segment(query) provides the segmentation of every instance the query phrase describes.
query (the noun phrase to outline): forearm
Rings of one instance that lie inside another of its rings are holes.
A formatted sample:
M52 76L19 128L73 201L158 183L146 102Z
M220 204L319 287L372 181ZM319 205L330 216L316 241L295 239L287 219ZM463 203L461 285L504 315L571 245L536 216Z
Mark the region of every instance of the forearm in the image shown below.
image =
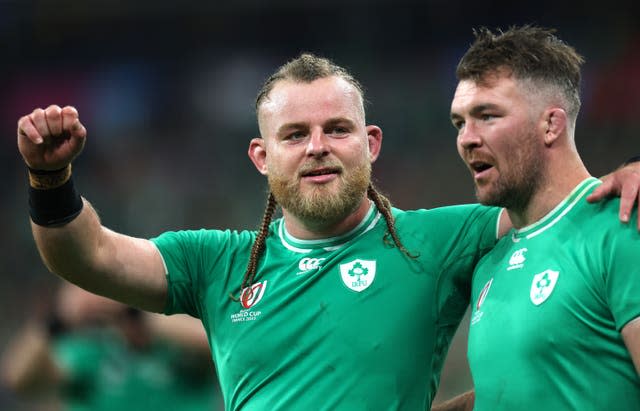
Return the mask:
M18 148L28 168L29 182L29 209L32 222L32 231L39 251L46 265L51 271L89 291L150 311L163 311L167 288L164 265L158 251L150 241L118 234L102 226L96 212L79 194L75 188L72 176L72 162L83 149L86 137L86 130L80 122L77 110L69 106L62 108L53 104L45 109L36 109L31 114L21 117L18 123Z
M472 411L474 405L475 393L473 390L464 393L449 400L439 404L435 405L431 408L431 411Z
M102 232L102 228L98 217L96 213L86 200L81 212L73 221L61 226L44 226L31 222L32 231L38 250L45 264L50 271L74 283L87 281L86 277L99 270L98 258Z

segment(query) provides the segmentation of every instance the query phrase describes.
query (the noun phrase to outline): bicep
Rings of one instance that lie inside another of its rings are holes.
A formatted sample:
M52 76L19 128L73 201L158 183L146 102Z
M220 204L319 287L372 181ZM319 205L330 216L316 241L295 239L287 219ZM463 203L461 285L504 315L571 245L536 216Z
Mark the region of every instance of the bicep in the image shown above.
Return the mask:
M623 328L621 332L624 342L630 354L633 361L635 368L640 376L640 317L638 317L626 324Z
M85 201L83 211L72 221L60 227L43 227L32 223L33 235L43 260L51 271L86 290L131 305L147 310L156 311L163 311L167 287L162 259L159 252L149 240L132 237L117 233L102 226L99 217L89 203Z
M93 292L148 311L159 312L163 311L165 303L167 291L166 269L160 253L157 248L150 240L128 236L103 228L103 234L96 261L97 274L93 277L105 279L92 285Z

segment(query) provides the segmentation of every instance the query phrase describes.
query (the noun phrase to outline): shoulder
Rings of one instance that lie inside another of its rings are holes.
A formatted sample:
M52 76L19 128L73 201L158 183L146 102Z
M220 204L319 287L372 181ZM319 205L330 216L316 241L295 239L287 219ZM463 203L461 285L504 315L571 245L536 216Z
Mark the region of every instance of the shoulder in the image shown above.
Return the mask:
M588 203L585 198L580 199L576 212L572 217L576 224L583 223L585 231L601 231L605 228L616 230L621 230L627 227L635 228L635 224L623 224L619 219L620 198L616 197L605 199L596 203ZM637 221L637 209L634 208L630 221Z
M438 244L442 247L460 247L464 248L470 246L475 250L480 243L492 246L495 242L497 237L500 208L483 206L478 204L466 204L429 209L424 209L408 211L399 211L395 216L395 223L398 230L405 238L412 238L421 243Z
M393 209L394 218L400 223L402 222L410 224L414 224L418 221L423 221L433 223L441 222L447 224L464 222L470 220L482 219L497 220L501 209L496 207L490 207L477 204L465 204L440 207L429 209L405 210Z
M610 216L617 215L619 209L620 201L620 197L609 197L594 203L589 203L586 198L603 183L592 176L578 185L574 191L581 191L575 194L571 193L566 201L570 203L566 207L569 216L574 219L609 218ZM615 218L611 221L616 224L619 220ZM570 210L575 207L576 213Z
M149 239L155 244L160 247L171 245L180 245L186 247L194 246L199 247L205 246L209 244L218 246L222 243L237 244L241 244L247 242L252 242L256 235L256 231L242 230L243 231L229 230L202 229L198 230L191 230L169 231L163 233L156 237Z
M637 208L633 211L628 224L622 223L619 219L620 198L611 198L595 203L589 203L583 198L577 212L571 216L571 224L575 229L576 232L581 232L585 241L595 250L601 251L632 247L635 251L640 243L640 234L636 225L638 212Z

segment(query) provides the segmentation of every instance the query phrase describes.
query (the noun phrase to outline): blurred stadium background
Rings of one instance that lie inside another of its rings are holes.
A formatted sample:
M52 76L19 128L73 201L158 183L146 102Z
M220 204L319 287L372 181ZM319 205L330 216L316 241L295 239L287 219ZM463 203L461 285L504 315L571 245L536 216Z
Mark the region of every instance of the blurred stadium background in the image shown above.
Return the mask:
M42 266L31 238L28 221L26 172L15 145L16 120L22 115L51 103L76 105L89 132L87 147L75 164L77 187L92 201L107 226L136 236L150 237L171 228L253 228L259 223L267 185L246 157L247 141L258 134L252 103L261 82L280 64L306 50L331 58L351 70L364 83L368 101L368 122L382 127L385 136L383 155L374 167L377 184L400 208L426 208L474 201L472 183L455 150L455 133L448 120L449 103L455 87L454 66L472 39L473 26L506 27L513 24L533 23L559 28L559 35L585 56L582 111L577 128L577 144L590 171L599 176L640 151L640 2L486 1L432 0L216 1L184 0L178 2L93 0L0 0L0 134L0 155L5 177L1 188L0 273L0 350L24 320L46 305L58 280ZM471 387L464 356L466 324L461 326L442 379L441 399ZM0 410L27 410L31 409L0 390Z

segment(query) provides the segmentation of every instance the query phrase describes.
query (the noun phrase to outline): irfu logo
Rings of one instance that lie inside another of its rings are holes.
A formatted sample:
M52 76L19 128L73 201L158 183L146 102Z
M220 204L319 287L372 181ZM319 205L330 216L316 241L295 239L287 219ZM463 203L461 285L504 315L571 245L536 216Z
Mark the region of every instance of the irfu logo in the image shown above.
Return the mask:
M376 269L376 260L362 260L358 259L348 263L340 265L341 278L342 278L344 284L353 291L360 292L369 287L375 279Z
M530 293L530 297L533 304L537 306L541 304L547 300L555 288L558 278L559 272L548 269L541 273L537 274L533 277Z
M360 277L364 275L366 276L369 270L365 267L358 261L356 264L354 264L351 270L347 273L351 276L356 277L357 282L360 282Z

